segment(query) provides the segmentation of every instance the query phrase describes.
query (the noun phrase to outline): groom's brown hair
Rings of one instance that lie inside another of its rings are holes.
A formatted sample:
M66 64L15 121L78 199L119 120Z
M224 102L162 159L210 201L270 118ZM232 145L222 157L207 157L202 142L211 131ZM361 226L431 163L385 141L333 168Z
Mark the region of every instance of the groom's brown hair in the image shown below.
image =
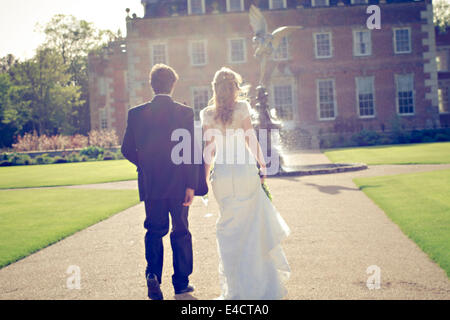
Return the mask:
M171 93L172 89L173 89L174 85L179 78L177 74L173 68L164 64L157 64L153 66L153 67L150 73L150 83L153 90L155 94L167 94Z

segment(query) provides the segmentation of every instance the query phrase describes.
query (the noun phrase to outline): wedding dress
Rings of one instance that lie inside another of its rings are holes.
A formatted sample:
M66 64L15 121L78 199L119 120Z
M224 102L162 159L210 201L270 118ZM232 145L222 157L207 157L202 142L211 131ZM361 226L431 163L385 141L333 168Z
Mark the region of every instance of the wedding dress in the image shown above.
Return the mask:
M290 232L289 228L284 220L274 207L262 188L254 158L245 146L245 137L239 131L242 127L243 120L250 116L250 105L245 101L238 101L236 107L231 124L224 128L214 120L214 115L212 107L208 107L201 111L200 115L203 127L218 129L220 137L215 137L216 151L216 159L211 177L211 182L214 195L220 207L220 212L216 227L219 258L219 271L222 293L220 298L230 300L272 300L281 299L286 295L287 291L284 285L290 274L290 269L281 244L282 240L288 236ZM244 164L241 156L245 156L246 160ZM243 150L238 147L244 145Z

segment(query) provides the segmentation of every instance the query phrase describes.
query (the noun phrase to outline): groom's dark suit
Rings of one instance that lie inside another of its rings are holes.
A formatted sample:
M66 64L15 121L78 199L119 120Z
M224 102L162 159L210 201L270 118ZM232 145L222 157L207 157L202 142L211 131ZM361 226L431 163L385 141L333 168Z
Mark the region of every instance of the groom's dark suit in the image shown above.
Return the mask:
M145 242L147 265L146 275L155 274L161 284L161 278L163 263L163 245L162 238L169 232L169 211L172 218L172 231L170 236L173 253L174 274L172 279L175 290L185 289L189 282L188 277L192 272L193 263L191 234L188 229L188 212L189 208L182 205L187 187L196 190L198 181L198 166L191 164L176 164L171 160L172 148L180 142L171 140L172 132L177 129L184 129L189 131L192 141L194 137L194 114L191 108L173 101L169 95L156 95L152 101L128 110L128 123L122 146L122 153L126 158L137 166L140 201L145 201L146 215L144 226L147 230ZM191 149L191 155L195 154Z

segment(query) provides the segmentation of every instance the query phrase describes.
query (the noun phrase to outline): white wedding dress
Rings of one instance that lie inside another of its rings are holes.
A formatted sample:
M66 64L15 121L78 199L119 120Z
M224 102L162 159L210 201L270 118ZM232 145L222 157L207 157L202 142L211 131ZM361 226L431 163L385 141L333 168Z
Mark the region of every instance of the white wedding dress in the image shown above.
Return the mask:
M214 119L212 107L205 108L200 115L203 127L216 128L221 132L221 139L215 139L216 147L216 160L211 178L211 182L214 195L220 207L220 212L217 224L217 240L219 255L219 270L222 293L220 299L235 300L272 300L281 299L288 293L283 283L289 278L290 269L281 245L282 240L288 236L290 232L289 228L262 188L255 161L248 161L252 156L248 150L244 147L246 163L242 164L237 158L243 155L236 151L236 146L245 144L245 138L234 130L242 128L242 120L250 116L250 105L244 101L239 101L233 114L233 122L225 128L221 128Z

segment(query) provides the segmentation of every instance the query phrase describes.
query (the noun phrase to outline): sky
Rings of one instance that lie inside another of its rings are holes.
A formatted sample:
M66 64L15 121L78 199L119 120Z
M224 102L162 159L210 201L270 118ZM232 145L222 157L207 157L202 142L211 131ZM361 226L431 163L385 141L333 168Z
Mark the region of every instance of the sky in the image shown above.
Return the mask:
M125 8L131 8L130 14L135 13L141 18L143 15L143 8L140 0L0 0L0 58L10 53L21 59L31 58L34 54L34 50L44 41L44 36L36 31L36 23L45 24L50 21L55 14L70 14L79 19L85 20L89 22L93 22L96 27L102 29L109 29L116 33L120 27L122 34L126 35L125 19L126 15Z

